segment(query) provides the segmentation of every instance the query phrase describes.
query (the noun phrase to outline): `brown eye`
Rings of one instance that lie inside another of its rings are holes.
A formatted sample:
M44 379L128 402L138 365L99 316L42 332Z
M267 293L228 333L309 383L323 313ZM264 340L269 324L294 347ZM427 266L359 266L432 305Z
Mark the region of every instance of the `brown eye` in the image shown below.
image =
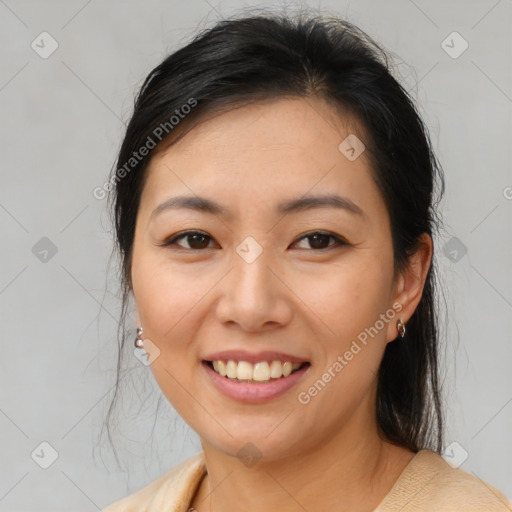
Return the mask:
M322 250L331 248L343 245L346 245L346 242L337 236L333 234L326 232L314 232L305 235L298 240L309 240L310 249ZM329 243L330 238L334 240L334 243L330 244Z
M173 237L162 244L164 246L169 246L176 245L184 249L197 250L208 248L208 244L210 240L212 240L210 236L204 233L197 231L187 231ZM183 239L187 241L188 247L181 245L176 242Z

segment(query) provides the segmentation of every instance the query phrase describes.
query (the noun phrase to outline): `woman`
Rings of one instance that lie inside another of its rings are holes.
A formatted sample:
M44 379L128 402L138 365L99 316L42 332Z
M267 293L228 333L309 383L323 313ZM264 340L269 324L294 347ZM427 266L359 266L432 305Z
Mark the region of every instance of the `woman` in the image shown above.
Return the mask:
M133 494L109 506L104 512L198 510L293 511L510 510L510 504L498 490L445 461L440 454L443 448L443 425L438 376L438 344L432 235L440 222L435 209L436 184L443 194L444 180L425 128L409 96L390 73L386 53L362 31L343 20L300 17L256 16L223 21L165 59L144 81L112 177L115 227L121 259L125 302L132 293L137 321L136 350L143 351L156 381L174 408L200 437L203 451Z

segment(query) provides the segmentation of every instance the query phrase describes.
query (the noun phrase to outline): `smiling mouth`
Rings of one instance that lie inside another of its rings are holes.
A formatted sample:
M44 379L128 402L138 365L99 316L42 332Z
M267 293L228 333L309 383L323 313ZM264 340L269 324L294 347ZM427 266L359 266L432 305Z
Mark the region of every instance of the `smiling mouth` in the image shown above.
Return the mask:
M233 382L254 383L261 383L270 382L285 378L309 366L310 362L294 363L288 361L282 362L278 360L269 361L263 361L253 364L246 361L242 361L228 360L226 361L220 360L214 361L202 361L218 374Z

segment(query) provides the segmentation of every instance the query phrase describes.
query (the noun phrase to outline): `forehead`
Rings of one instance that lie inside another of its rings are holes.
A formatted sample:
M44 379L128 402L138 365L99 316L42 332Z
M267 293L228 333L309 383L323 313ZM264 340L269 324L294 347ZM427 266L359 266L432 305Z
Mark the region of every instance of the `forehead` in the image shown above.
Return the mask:
M231 107L225 110L206 113L201 119L184 137L171 146L173 153L192 154L198 151L207 152L221 160L233 155L242 160L246 155L237 152L241 148L247 153L247 158L255 152L262 157L261 152L276 156L288 153L298 153L311 159L317 159L320 152L338 156L340 143L350 134L356 134L361 140L366 138L362 126L354 116L340 115L322 99L315 97L302 98L294 97L284 97L253 102Z
M306 195L339 193L357 203L373 203L382 201L371 176L368 158L364 151L354 160L347 158L343 144L348 136L364 140L365 136L355 119L341 117L324 101L314 98L287 98L254 103L205 117L177 142L153 157L147 170L148 174L140 207L155 206L168 199L169 195L195 195L215 197L225 203L238 203L238 209L256 204L277 202Z

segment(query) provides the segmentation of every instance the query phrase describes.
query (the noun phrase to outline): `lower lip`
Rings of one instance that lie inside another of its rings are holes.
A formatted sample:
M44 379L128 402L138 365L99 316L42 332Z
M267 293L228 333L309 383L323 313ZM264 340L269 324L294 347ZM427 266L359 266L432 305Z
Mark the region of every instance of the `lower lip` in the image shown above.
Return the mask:
M299 382L310 367L309 364L286 377L261 383L248 383L232 381L214 371L206 362L202 362L202 366L216 387L225 395L240 402L254 404L268 401L278 397L284 394L292 388Z

